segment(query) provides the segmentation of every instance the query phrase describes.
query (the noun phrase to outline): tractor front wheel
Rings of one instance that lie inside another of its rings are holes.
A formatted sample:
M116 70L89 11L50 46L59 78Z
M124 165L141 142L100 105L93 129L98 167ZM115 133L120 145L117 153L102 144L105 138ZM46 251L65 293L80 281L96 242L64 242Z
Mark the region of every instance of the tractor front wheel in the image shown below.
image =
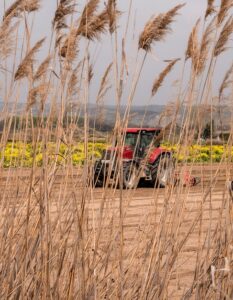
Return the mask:
M152 168L152 172L151 170L152 175L152 179L155 186L163 188L170 184L172 180L174 169L174 165L171 157L172 156L164 154L166 155L162 155L155 163Z

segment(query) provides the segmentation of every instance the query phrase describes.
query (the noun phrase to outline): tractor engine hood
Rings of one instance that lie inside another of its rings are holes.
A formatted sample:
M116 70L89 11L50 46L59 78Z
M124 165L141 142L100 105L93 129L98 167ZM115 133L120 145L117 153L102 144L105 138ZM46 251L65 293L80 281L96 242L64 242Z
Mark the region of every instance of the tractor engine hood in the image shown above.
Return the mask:
M134 148L126 145L127 146L121 147L110 147L104 151L102 158L102 159L107 160L111 160L115 158L117 156L118 158L121 153L122 153L122 159L126 160L130 160L134 159L135 154L134 152ZM161 155L166 153L171 154L169 150L159 147L154 147L156 148L152 148L146 156L147 158L148 163L153 164Z
M103 154L103 158L107 160L113 159L115 155L119 156L121 152L122 154L122 158L125 159L133 159L134 153L134 149L130 146L126 146L128 145L121 147L110 147L105 150Z
M152 164L164 153L166 153L170 154L170 150L169 152L168 150L164 148L159 147L157 148L153 148L149 153L148 157L148 161L151 165Z

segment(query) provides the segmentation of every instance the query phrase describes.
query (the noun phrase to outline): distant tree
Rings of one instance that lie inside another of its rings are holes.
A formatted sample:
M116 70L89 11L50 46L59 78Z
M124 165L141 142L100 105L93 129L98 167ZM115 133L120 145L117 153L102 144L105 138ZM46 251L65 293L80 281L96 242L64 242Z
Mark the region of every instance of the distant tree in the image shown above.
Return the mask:
M210 139L213 134L215 127L214 120L212 120L212 125L211 127L211 122L206 123L206 124L203 130L202 134L202 138L205 139ZM212 133L211 131L212 129Z

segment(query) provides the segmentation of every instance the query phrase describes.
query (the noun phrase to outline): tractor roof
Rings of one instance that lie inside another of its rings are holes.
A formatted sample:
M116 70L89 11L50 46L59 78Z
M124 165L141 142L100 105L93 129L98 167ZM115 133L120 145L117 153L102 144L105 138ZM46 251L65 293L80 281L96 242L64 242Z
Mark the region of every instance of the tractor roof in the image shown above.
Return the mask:
M154 132L159 131L163 128L157 127L155 128L127 128L126 127L125 132L130 133L137 133L141 131L143 131Z

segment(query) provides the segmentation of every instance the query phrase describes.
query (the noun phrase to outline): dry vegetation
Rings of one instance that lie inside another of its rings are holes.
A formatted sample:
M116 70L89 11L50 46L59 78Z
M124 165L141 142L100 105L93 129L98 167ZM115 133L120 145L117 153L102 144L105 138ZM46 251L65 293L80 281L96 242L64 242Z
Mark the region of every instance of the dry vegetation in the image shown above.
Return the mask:
M109 35L112 42L113 59L108 64L96 96L96 120L101 117L101 110L106 94L114 86L116 110L114 134L119 144L125 142L120 129L127 126L133 101L145 62L150 59L150 52L155 45L169 38L174 20L182 13L183 3L164 13L151 17L138 38L138 60L134 72L129 69L125 47L129 33L127 27L121 44L117 44L119 11L117 1L109 0L102 8L100 0L89 0L78 14L75 0L60 0L52 22L52 34L32 44L34 28L33 17L40 8L40 0L16 0L11 6L5 7L4 16L0 26L0 66L2 82L1 93L4 104L1 115L4 124L0 142L1 157L0 182L1 187L0 202L0 299L222 299L233 299L233 276L232 203L225 191L225 183L231 176L231 155L227 151L216 166L212 162L206 167L185 164L177 166L177 172L182 174L188 169L200 175L203 180L199 188L191 192L191 187L170 186L163 190L154 188L123 191L112 186L99 189L93 187L92 171L93 161L88 154L88 142L95 143L95 135L90 136L88 109L90 89L95 71L91 50L94 43L98 43L103 35ZM181 61L184 70L177 97L161 115L160 120L169 119L168 133L169 141L173 142L176 123L181 107L185 107L179 141L180 150L185 149L192 145L194 137L193 125L200 137L204 126L202 116L207 112L202 109L207 105L214 111L212 87L217 61L223 59L229 45L233 32L232 0L222 0L219 8L214 1L207 1L207 11L203 12L204 18L197 21L187 42L187 48ZM34 152L31 168L3 169L4 153L10 135L25 144L30 135ZM84 112L84 166L74 167L68 150L80 142L74 138L78 128L81 108ZM219 89L218 102L232 106L233 94L232 86L233 70L231 65ZM179 59L173 58L155 80L151 92L151 97L145 104L145 119L148 106ZM124 118L119 113L126 82L132 77ZM62 167L58 165L60 144L66 144L66 162ZM49 162L47 145L55 135L54 160ZM40 63L36 58L38 54L47 41L50 49ZM27 96L24 108L20 115L16 112L17 104L26 92ZM42 166L38 168L36 161L38 144L42 155ZM70 105L75 109L70 112L68 126L64 126L67 116L67 109ZM232 129L226 148L232 151ZM20 118L19 126L12 126L17 113ZM32 121L36 108L38 122L35 127ZM203 103L200 109L193 113L192 106ZM189 79L187 88L183 86L185 76ZM120 182L122 164L119 159L119 178ZM45 110L47 104L50 112Z

